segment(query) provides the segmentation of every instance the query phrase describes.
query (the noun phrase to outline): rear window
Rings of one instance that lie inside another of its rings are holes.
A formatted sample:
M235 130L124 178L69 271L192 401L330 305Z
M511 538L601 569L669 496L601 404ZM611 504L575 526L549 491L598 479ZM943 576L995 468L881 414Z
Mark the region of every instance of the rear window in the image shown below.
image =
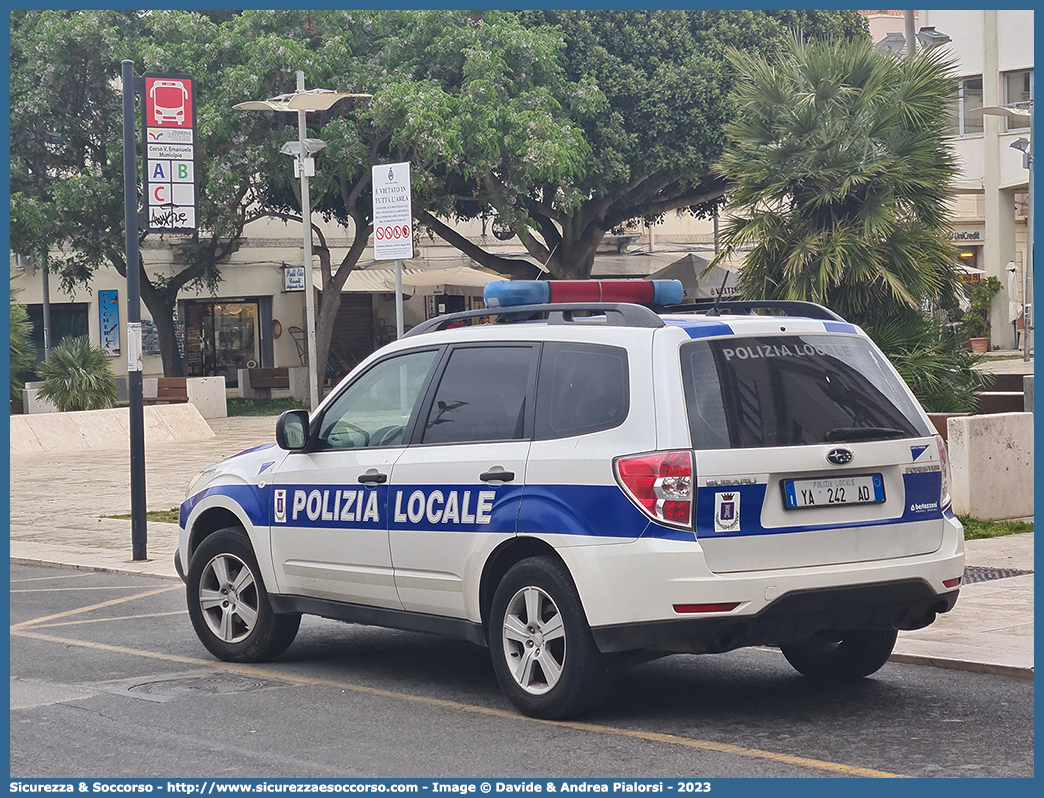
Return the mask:
M931 433L900 380L891 370L884 357L863 338L818 334L797 336L772 336L691 341L682 346L682 363L689 424L693 445L695 449L752 448L924 436Z
M584 434L610 429L622 424L628 413L629 399L626 350L609 346L550 342L544 344L541 359L537 398L536 439L544 440Z

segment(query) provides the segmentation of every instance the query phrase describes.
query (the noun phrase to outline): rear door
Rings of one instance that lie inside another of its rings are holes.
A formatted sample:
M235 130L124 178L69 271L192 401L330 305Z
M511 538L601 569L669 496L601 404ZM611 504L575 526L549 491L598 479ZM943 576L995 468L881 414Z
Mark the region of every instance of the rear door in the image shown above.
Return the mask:
M860 335L827 334L771 335L695 340L682 346L682 364L690 429L696 458L697 487L696 532L710 568L718 573L858 562L935 552L942 540L942 462L933 434L911 395L878 349Z

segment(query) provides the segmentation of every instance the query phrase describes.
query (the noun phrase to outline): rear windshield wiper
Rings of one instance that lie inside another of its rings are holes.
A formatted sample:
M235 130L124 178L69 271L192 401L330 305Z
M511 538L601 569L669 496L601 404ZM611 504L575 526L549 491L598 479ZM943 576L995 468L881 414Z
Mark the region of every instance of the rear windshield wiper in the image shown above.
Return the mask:
M839 427L825 433L824 438L825 442L852 441L868 441L907 437L908 433L899 429L883 427Z

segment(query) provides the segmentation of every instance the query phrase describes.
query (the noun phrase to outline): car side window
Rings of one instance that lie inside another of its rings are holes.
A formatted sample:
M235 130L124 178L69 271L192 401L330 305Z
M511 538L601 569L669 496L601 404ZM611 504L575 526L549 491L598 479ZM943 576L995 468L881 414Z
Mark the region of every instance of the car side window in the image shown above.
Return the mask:
M317 449L342 449L402 445L405 429L417 400L436 359L437 350L426 350L393 357L376 364L355 381L340 395L323 415L317 441Z
M422 443L450 443L523 439L525 431L525 417L531 372L536 350L533 346L458 347L451 354L441 377L423 428Z
M621 424L627 416L629 405L629 386L626 350L616 347L566 343L545 343L542 352L537 395L536 438L543 440L583 434L610 429Z

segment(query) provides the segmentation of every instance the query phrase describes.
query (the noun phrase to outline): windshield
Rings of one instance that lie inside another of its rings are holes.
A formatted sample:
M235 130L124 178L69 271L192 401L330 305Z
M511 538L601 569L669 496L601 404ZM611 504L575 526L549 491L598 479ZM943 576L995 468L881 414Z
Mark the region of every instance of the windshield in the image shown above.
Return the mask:
M891 371L882 355L864 339L852 336L816 334L689 341L682 348L682 363L692 445L697 449L750 448L926 436L931 433L899 378Z

